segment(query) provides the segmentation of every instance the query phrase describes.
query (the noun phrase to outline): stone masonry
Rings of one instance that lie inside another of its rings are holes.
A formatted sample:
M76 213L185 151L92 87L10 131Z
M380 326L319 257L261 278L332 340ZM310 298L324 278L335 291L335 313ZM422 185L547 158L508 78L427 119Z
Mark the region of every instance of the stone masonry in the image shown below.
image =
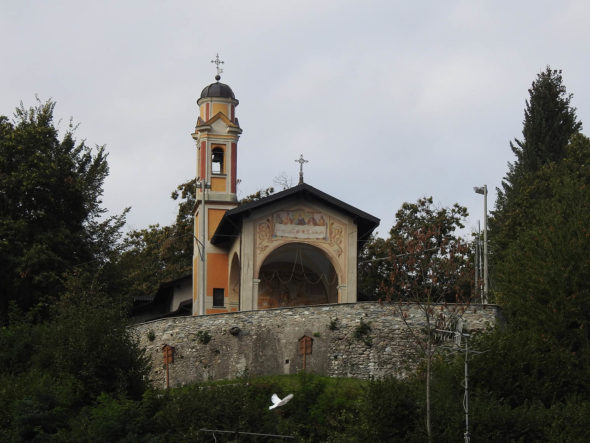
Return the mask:
M415 338L424 334L426 323L425 311L417 304L382 304L375 302L324 305L242 312L203 316L166 318L132 326L132 330L152 362L151 380L156 387L164 387L166 383L166 372L162 350L166 345L174 347L174 361L169 366L170 386L178 386L199 381L236 378L245 375L293 374L303 369L328 376L367 378L381 378L389 376L403 377L415 368L418 360L418 345ZM465 330L473 332L492 327L499 321L499 308L494 305L445 305L432 305L431 317L440 329L454 329L457 319L461 318ZM305 336L310 337L307 354L303 356L304 346L299 342Z

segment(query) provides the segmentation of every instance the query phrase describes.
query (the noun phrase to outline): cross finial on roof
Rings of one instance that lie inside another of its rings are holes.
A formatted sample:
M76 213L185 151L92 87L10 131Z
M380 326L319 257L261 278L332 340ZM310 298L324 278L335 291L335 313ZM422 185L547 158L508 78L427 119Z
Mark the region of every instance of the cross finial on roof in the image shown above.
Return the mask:
M299 159L296 159L295 162L298 162L300 165L299 180L299 184L302 184L303 182L303 164L309 162L309 161L304 159L302 154L301 154Z
M216 64L217 75L215 77L216 80L219 81L221 77L220 76L221 73L223 73L223 69L219 66L222 64L224 64L224 61L220 60L219 55L217 52L216 57L214 60L211 60L211 64L212 63Z

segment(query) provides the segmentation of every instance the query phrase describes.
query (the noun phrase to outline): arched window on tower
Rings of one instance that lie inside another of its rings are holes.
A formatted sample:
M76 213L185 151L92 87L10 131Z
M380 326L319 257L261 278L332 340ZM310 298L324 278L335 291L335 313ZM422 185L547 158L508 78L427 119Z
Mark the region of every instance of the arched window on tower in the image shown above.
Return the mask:
M224 152L223 148L217 147L212 150L212 158L211 162L212 168L212 174L224 174Z

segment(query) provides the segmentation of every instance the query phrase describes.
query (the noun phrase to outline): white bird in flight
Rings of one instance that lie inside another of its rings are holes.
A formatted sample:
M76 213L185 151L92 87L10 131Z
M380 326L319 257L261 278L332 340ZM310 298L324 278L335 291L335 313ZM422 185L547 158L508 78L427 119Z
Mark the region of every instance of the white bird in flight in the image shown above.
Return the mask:
M277 407L281 406L285 404L292 399L294 395L292 394L287 395L284 399L281 400L276 393L272 395L271 400L273 404L273 405L269 406L269 410L271 410Z

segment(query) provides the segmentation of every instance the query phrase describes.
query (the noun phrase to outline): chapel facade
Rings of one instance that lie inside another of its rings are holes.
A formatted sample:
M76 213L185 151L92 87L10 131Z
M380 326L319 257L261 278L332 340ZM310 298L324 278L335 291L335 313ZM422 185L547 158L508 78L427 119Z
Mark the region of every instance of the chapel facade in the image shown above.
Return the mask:
M298 185L262 199L239 205L237 197L237 154L239 137L242 131L235 113L239 102L229 86L220 82L219 73L215 82L204 88L198 101L199 113L193 137L196 143L197 163L197 189L194 224L193 285L193 315L199 315L309 305L357 302L357 258L359 249L379 224L379 219L339 200L304 182L302 174Z

